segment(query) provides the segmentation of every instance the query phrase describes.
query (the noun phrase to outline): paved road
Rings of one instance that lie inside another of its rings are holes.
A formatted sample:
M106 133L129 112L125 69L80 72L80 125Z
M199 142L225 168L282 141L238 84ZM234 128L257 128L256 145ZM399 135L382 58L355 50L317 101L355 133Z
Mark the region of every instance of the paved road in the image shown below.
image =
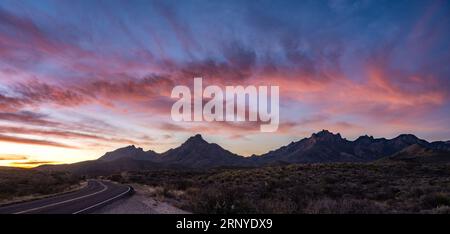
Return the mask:
M132 189L130 186L120 185L105 181L95 180L89 180L87 186L80 190L52 197L28 202L26 202L0 207L0 213L15 214L68 214L89 213L112 201L125 196L131 193Z

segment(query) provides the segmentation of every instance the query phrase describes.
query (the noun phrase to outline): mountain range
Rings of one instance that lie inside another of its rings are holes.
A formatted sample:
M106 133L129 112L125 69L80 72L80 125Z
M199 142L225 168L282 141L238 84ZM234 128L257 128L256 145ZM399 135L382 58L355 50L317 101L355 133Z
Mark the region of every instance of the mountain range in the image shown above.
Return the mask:
M222 167L254 167L277 164L302 163L366 162L381 160L420 162L450 162L450 141L436 141L431 143L410 134L402 134L392 139L376 138L366 135L351 141L341 137L340 133L334 134L325 129L308 137L261 155L254 155L246 157L235 154L223 148L219 144L206 142L200 134L191 137L178 147L169 150L160 154L150 150L146 151L133 145L121 148L108 152L96 160L87 161L70 164L56 165L42 165L37 169L48 170L66 170L81 174L104 174L112 172L171 168L184 169L204 169Z

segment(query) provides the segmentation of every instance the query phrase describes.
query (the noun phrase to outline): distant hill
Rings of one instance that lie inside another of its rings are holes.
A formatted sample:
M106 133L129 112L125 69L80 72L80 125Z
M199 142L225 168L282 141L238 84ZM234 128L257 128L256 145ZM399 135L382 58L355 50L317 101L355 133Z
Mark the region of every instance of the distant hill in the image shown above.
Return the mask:
M417 144L413 144L405 148L389 157L386 158L386 160L397 161L411 162L424 163L445 163L450 161L450 157L449 152L441 149L432 148Z
M349 141L341 137L340 133L334 134L326 130L315 133L310 137L306 138L262 155L253 157L258 161L267 162L272 162L276 161L292 163L316 163L339 162L368 162L389 156L411 145L417 144L432 147L440 147L442 144L433 144L409 134L402 134L395 138L389 140L384 138L375 138L367 136L362 136L353 141ZM446 151L450 151L449 147Z
M224 149L217 144L206 142L199 133L197 135L190 137L188 140L178 147L167 151L156 157L158 162L166 164L180 165L191 168L202 168L226 166L241 166L251 163L246 158L236 154L234 154Z
M339 133L333 134L325 129L308 137L264 154L257 156L245 157L229 152L217 144L207 142L198 134L189 138L180 146L160 154L153 151L145 151L132 145L108 152L96 160L86 161L72 164L58 165L47 165L39 166L38 169L45 170L65 170L80 174L106 174L112 172L145 170L171 168L184 169L203 169L219 167L253 167L278 164L303 163L364 162L370 162L382 159L394 161L437 162L450 162L450 145L449 141L428 142L410 134L402 134L392 139L376 138L369 136L362 136L353 141L342 138Z
M43 165L36 168L40 170L64 171L68 171L76 174L97 175L103 175L112 173L116 172L129 171L133 171L146 170L160 168L164 168L166 165L160 165L151 161L130 159L128 158L119 158L113 161L96 160L84 161L71 164L53 165Z
M328 131L324 130L320 132L312 134L312 136L296 142L293 142L288 145L259 156L252 156L256 161L264 163L282 162L295 163L310 163L333 162L360 162L364 160L353 154L353 148L349 141L344 139L338 134L334 134Z
M114 161L118 159L126 158L136 160L146 160L150 161L155 160L155 158L159 155L155 152L150 150L150 151L145 152L142 148L137 148L133 145L117 149L113 151L105 153L105 154L98 159L98 160L107 162Z

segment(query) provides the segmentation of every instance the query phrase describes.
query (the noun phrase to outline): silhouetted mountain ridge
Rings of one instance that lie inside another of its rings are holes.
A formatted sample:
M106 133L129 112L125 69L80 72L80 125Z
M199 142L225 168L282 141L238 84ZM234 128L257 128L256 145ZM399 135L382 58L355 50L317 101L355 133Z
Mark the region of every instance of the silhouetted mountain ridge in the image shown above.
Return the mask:
M224 149L217 144L213 143L209 143L203 139L203 137L199 134L191 137L181 145L178 147L167 151L158 156L156 161L162 163L166 163L186 166L187 167L199 168L206 167L233 166L237 166L245 164L245 158L241 156L232 153Z
M132 145L114 150L106 153L97 160L88 161L65 165L46 165L39 167L43 169L66 170L86 173L100 171L138 170L168 168L191 168L202 169L218 167L252 167L276 164L305 163L365 162L370 162L382 159L395 161L414 158L414 154L427 154L427 160L418 160L426 162L433 162L435 154L439 156L438 162L450 161L450 141L428 142L411 134L402 134L392 139L380 138L365 135L358 137L355 141L350 141L342 137L339 133L335 134L326 130L322 130L307 137L261 155L253 155L249 157L244 157L231 152L214 143L209 143L199 134L192 136L179 146L159 154L151 150L145 151Z
M387 158L387 160L396 161L412 162L419 163L445 163L449 161L449 151L443 150L439 148L432 148L419 144L413 144L397 152L391 156Z
M138 148L133 145L117 149L113 151L105 153L106 154L102 156L96 160L105 161L112 161L123 158L127 158L137 160L154 160L154 159L158 154L155 152L150 150L145 152L142 148Z

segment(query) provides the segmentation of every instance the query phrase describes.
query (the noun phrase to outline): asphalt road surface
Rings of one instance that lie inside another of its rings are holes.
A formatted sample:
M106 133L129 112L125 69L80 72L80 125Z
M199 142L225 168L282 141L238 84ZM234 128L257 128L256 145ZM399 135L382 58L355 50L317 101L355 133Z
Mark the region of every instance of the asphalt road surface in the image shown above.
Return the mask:
M114 200L119 199L131 193L133 189L129 186L115 184L110 182L97 180L89 180L87 186L77 191L72 192L38 200L14 204L0 207L0 214L70 214L89 213Z

